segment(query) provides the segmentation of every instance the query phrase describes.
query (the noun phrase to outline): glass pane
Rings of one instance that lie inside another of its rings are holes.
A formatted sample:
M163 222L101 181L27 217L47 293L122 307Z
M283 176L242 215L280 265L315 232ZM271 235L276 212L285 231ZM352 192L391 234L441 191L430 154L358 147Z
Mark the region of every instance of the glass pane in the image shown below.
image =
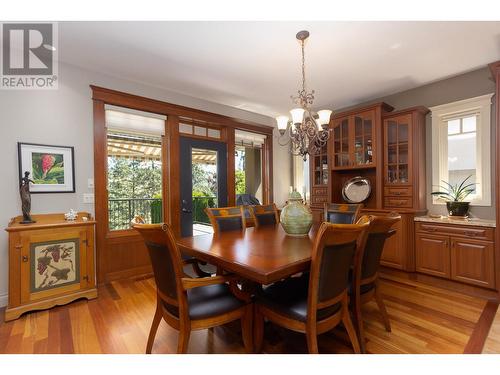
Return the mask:
M364 119L364 136L371 135L372 131L372 120L370 119Z
M334 136L335 140L338 140L340 137L340 125L338 125L334 127Z
M348 120L346 119L342 121L341 126L341 136L344 137L348 137Z
M389 164L396 164L397 162L397 148L394 146L390 146L388 149L388 160Z
M397 169L395 165L390 165L389 167L388 165L388 170L387 181L390 183L397 183Z
M397 123L393 121L389 121L388 124L388 129L387 133L388 137L388 143L389 145L394 144L397 142Z
M372 144L371 135L370 137L366 139L365 158L366 162L368 163L372 163L373 161L373 155Z
M334 146L334 152L336 153L340 152L340 141L336 138L335 137Z
M467 117L462 119L462 132L475 132L476 130L476 122L477 116L470 116L472 117Z
M448 182L453 185L456 184L460 184L463 180L469 176L473 176L467 181L470 183L476 182L476 133L471 131L470 133L451 135L448 136L448 172L449 170Z
M195 126L194 127L194 134L200 136L206 136L207 134L207 129L203 127Z
M448 135L456 134L460 133L460 119L454 119L456 120L452 120L448 121Z
M408 163L408 144L399 144L398 149L399 160L397 161L401 164L405 164Z
M363 138L361 137L357 137L355 140L355 162L357 165L364 164L364 159L363 142Z
M215 138L219 139L221 135L221 134L220 130L216 129L214 129L208 128L208 134L207 132L208 137Z
M262 149L259 147L241 146L237 145L235 148L235 187L236 199L243 194L248 194L257 199L261 203L263 203L263 192L262 169Z
M363 134L363 122L361 117L355 116L355 137L362 136Z
M193 133L193 127L192 125L184 124L180 123L179 126L179 131L180 133L191 134Z
M398 142L408 142L408 125L406 124L399 124L398 129Z
M408 165L404 164L400 164L399 166L398 177L398 181L396 182L403 183L407 183L408 181Z
M159 223L163 221L162 204L162 172L161 147L162 141L161 136L146 136L138 134L109 131L107 135L108 169L107 173L108 201L108 220L109 230L120 230L129 229L131 220L140 215L148 223Z
M193 235L203 234L212 232L209 219L205 212L205 208L210 207L217 207L218 200L217 163L217 152L213 150L192 148L192 204L193 226Z

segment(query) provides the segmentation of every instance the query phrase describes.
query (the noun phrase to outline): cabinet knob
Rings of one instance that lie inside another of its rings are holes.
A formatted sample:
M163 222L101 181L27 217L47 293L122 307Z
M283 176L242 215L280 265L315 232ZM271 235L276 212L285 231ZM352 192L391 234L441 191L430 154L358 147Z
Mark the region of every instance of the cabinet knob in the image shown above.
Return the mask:
M22 261L24 262L28 262L28 256L22 256Z

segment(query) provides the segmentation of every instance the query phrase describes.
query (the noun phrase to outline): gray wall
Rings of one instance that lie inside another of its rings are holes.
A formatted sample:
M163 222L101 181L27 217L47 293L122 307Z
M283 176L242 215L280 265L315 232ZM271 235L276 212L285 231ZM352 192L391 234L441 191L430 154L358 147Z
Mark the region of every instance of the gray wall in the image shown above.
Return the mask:
M87 180L93 177L93 128L91 91L88 84L101 86L199 109L244 119L268 125L274 125L274 120L268 117L199 99L85 70L72 66L60 63L59 68L59 90L11 91L0 90L0 142L2 173L0 184L0 222L5 228L11 218L20 214L20 200L18 192L18 176L17 141L56 145L75 146L76 193L58 194L33 194L32 199L32 213L66 212L71 208L93 212L94 206L82 202L82 194L92 192L87 186ZM288 187L291 183L291 161L287 148L278 146L276 132L273 143L274 155L274 196L277 204L283 204L287 198ZM8 242L6 232L1 229L0 234L0 281L0 306L6 305L8 286Z
M436 106L495 92L495 84L492 79L489 69L486 67L481 69L473 71L457 76L445 79L426 85L402 92L387 96L378 98L356 105L356 107L367 104L384 101L394 107L395 111L410 107L422 105L428 107ZM439 214L446 214L446 210L444 205L436 205L432 204L432 199L429 193L432 191L432 126L430 113L426 118L426 166L427 198L427 207L429 212ZM485 219L495 219L495 167L494 153L496 148L495 141L495 106L493 103L491 117L491 145L492 161L491 165L492 199L492 205L488 207L480 206L472 206L471 211L472 215ZM336 112L341 112L349 108L336 110Z

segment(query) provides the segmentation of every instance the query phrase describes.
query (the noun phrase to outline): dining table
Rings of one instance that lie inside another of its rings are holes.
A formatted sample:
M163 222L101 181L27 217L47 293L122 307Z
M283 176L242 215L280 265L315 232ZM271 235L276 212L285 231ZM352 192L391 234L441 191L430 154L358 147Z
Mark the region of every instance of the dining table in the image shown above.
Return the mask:
M208 234L178 238L177 244L183 254L205 261L226 271L233 273L246 280L263 285L270 284L304 271L310 269L311 254L316 234L319 228L319 224L314 224L306 236L293 236L286 233L280 224L248 228L242 231L228 231L217 234Z

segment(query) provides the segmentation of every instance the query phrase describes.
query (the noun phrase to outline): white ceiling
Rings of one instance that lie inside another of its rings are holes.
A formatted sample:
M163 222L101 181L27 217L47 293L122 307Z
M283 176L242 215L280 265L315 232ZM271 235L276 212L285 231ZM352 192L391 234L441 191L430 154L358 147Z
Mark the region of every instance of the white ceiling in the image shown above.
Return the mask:
M411 88L482 67L489 63L500 59L500 22L64 22L59 24L59 60L89 69L163 88L215 102L271 116L285 114L292 106L290 95L295 94L300 82L300 48L295 36L297 31L307 29L312 33L306 45L306 73L309 87L316 91L315 108L336 109Z

